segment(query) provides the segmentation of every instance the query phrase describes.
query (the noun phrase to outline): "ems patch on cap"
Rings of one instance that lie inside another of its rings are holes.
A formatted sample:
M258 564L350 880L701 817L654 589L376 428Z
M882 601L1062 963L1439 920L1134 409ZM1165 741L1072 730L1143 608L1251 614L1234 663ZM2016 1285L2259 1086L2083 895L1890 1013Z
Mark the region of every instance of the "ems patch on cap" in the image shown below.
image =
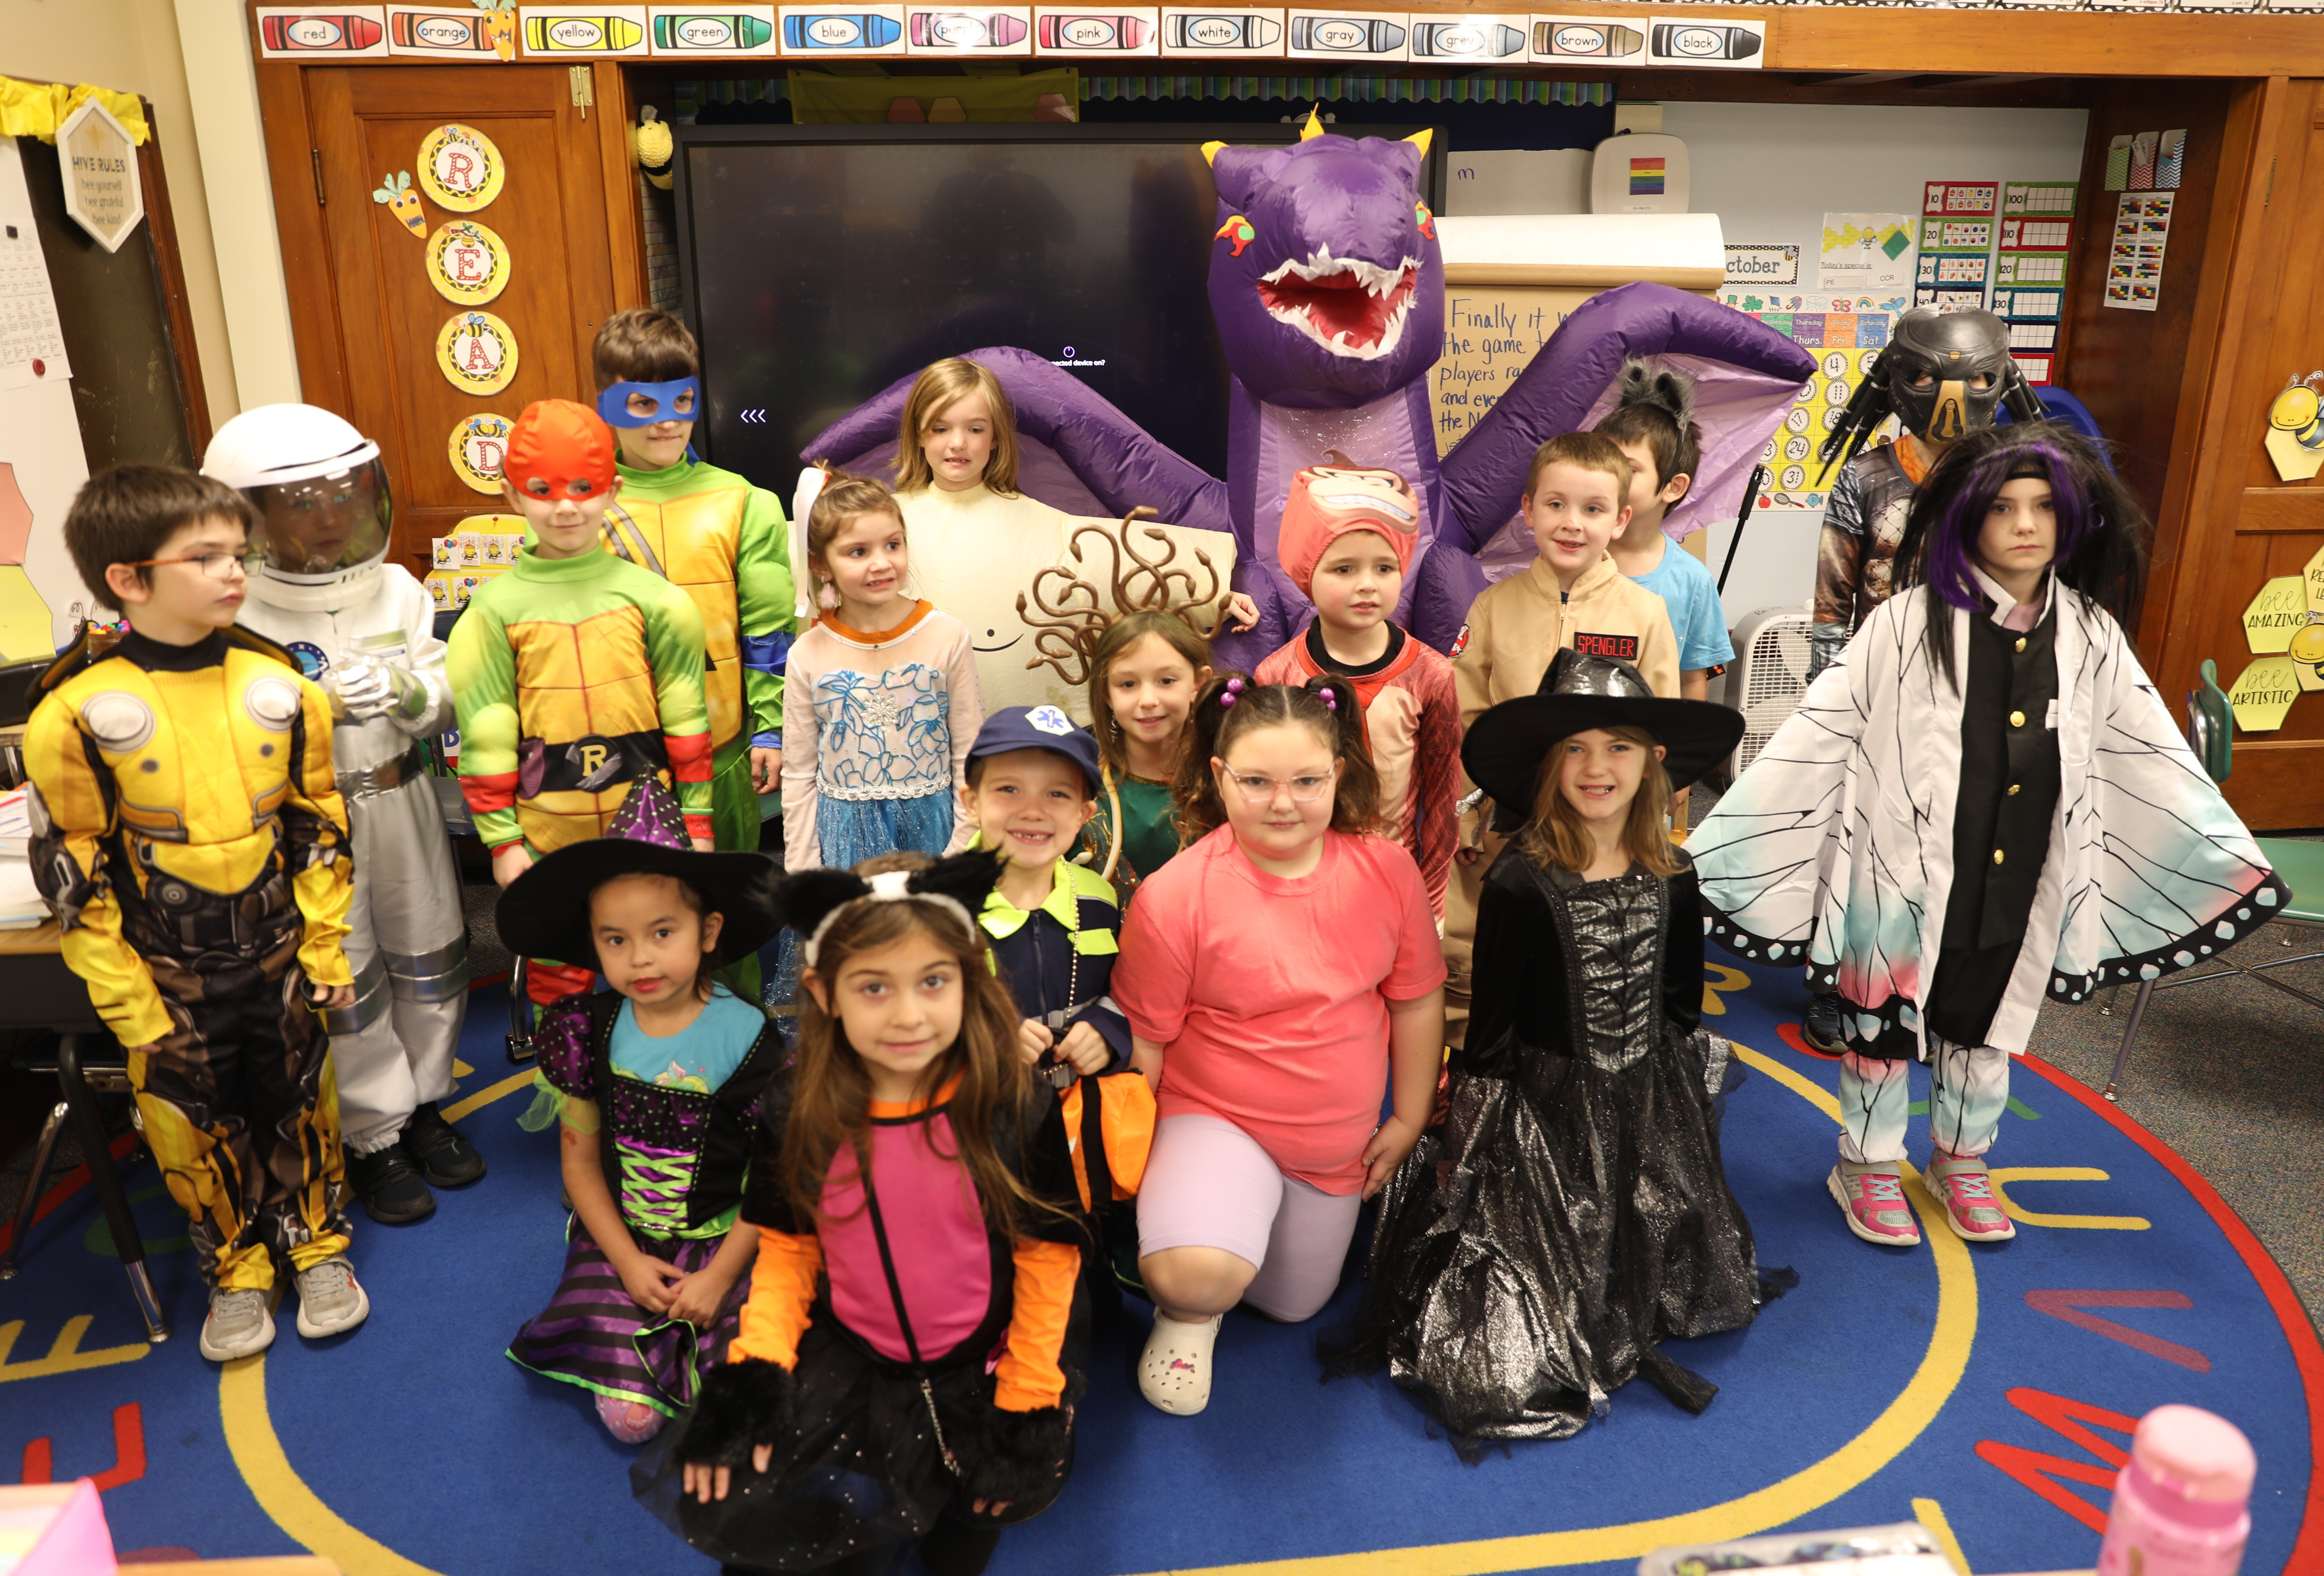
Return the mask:
M1044 705L1031 709L1027 715L1028 722L1038 730L1052 735L1062 736L1073 733L1074 725L1066 714L1055 705Z
M1457 659L1465 650L1471 637L1471 627L1464 623L1452 645L1449 653L1450 658Z
M1600 634L1576 631L1573 650L1583 655L1611 659L1635 663L1640 644L1637 636Z

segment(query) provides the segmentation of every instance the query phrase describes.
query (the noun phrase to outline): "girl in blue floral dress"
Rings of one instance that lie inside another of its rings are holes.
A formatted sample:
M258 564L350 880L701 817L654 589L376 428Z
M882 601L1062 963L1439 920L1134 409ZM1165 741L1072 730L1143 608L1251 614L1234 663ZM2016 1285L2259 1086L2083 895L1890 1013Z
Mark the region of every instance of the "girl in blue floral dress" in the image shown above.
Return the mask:
M905 850L939 856L965 845L974 825L963 818L959 791L967 754L983 718L969 631L959 620L903 594L908 562L904 522L891 493L880 481L831 473L807 514L802 556L817 591L818 616L788 653L782 793L786 871L848 867L879 854Z
M791 647L787 668L782 797L785 870L846 869L876 855L904 850L939 857L964 847L976 828L961 809L964 764L983 717L970 632L961 621L903 593L908 567L904 522L890 489L876 480L832 472L794 530L793 562L807 567L802 585L816 586L815 622ZM797 997L798 937L788 930L764 1003L785 1017Z

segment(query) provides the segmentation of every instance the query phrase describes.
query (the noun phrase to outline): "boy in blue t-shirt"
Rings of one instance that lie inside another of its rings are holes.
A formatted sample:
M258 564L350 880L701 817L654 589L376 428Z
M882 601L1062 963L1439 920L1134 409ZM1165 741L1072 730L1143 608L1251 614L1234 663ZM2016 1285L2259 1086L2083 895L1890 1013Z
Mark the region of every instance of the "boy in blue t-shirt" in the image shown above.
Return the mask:
M1680 695L1687 700L1705 700L1709 677L1734 657L1716 581L1702 562L1668 539L1661 529L1668 512L1687 495L1700 458L1700 434L1691 413L1692 381L1674 372L1655 372L1635 359L1624 367L1618 403L1593 431L1613 441L1631 464L1630 522L1608 548L1620 572L1663 599L1679 646ZM1674 798L1674 824L1684 834L1687 795L1683 789Z

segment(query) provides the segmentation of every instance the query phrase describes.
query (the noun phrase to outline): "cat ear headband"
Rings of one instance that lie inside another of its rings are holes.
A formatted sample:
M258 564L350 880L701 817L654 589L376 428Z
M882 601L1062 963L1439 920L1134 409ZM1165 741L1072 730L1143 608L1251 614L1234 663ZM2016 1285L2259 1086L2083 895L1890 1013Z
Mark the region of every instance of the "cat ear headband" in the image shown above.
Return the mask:
M955 915L973 935L980 934L976 919L999 878L1005 858L1000 852L977 850L943 859L918 871L888 871L867 878L845 870L817 869L784 877L776 884L775 901L784 923L807 935L801 953L806 967L815 967L823 940L840 917L860 902L916 900L932 903Z

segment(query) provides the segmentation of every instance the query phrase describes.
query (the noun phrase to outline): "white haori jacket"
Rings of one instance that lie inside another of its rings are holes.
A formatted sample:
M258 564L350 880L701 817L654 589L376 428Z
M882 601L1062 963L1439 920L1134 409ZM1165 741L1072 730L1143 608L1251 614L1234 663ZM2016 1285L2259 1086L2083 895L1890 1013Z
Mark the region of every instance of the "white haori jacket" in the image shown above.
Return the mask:
M1953 880L1952 832L1961 770L1961 728L1972 613L1953 609L1955 671L1949 684L1933 669L1924 640L1930 599L1920 587L1901 591L1869 615L1847 649L1687 842L1701 883L1709 936L1749 962L1807 964L1812 987L1844 998L1843 1029L1852 1049L1892 1058L1928 1055L1923 1021ZM2098 986L2154 979L2215 955L2273 917L2290 895L2189 748L2117 623L2105 610L2052 580L2059 696L2048 723L2056 731L2061 780L2049 847L2018 961L1987 1038L2013 1055L2024 1052L2042 999L2083 1003Z

